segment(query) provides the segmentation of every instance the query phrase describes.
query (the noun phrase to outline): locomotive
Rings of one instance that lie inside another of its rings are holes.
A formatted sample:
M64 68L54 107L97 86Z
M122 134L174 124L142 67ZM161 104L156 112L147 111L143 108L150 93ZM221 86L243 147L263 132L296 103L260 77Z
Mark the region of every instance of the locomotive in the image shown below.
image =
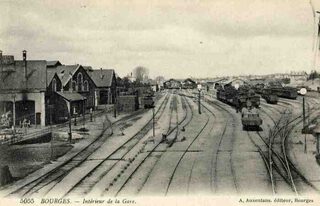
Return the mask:
M246 104L248 100L249 101L251 102L252 106L258 108L260 105L260 96L256 94L253 90L249 88L249 86L244 85L239 87L238 90L233 86L230 84L223 85L225 86L220 85L217 89L217 99L225 103L229 104L237 109L237 111L247 106Z

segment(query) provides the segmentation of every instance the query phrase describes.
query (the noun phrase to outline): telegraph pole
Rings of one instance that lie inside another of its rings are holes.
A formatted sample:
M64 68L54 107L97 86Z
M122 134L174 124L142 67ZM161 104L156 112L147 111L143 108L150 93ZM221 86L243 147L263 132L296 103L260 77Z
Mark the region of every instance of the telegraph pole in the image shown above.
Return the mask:
M83 96L83 126L85 129L85 99Z
M71 143L72 139L72 134L71 121L72 117L71 119L71 100L69 103L69 108L70 106L69 111L69 143Z
M201 101L200 103L201 99L201 88L202 88L201 84L198 84L197 86L199 94L198 92L198 111L200 115L201 113Z
M153 117L153 137L155 137L155 106L152 107Z
M118 117L117 116L117 107L116 109L117 105L117 89L115 89L115 92L114 99L115 97L114 102L114 118Z

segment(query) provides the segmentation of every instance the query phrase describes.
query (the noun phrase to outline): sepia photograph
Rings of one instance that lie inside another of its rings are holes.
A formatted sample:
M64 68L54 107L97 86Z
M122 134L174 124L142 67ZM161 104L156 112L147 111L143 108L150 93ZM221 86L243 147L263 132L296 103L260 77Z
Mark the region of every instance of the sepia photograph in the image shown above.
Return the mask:
M0 0L0 205L160 205L301 205L320 205L320 0L163 0Z

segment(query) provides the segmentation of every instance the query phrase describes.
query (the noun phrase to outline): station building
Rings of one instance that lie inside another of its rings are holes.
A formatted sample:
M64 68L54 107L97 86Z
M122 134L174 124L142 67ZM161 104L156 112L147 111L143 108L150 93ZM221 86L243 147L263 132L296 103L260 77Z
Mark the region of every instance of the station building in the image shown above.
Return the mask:
M169 79L169 80L164 82L164 88L167 89L177 89L181 88L182 85L181 82L175 79Z

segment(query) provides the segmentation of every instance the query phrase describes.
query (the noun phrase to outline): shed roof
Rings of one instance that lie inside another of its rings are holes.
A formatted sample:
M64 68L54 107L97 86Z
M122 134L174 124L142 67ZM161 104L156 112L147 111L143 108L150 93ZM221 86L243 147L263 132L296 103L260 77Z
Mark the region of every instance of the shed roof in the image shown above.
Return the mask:
M0 90L23 90L28 89L37 90L46 90L47 83L46 80L46 66L47 64L45 60L27 60L27 89L26 87L25 82L24 61L20 60L15 60L13 64L8 65L4 65L3 68L4 69L1 73Z
M56 92L57 94L66 100L70 102L71 100L71 102L74 101L81 101L86 99L86 97L85 97L80 94L76 92Z
M112 85L112 80L115 75L115 73L113 69L102 69L98 70L90 70L89 69L88 74L96 85L98 87L111 87Z

